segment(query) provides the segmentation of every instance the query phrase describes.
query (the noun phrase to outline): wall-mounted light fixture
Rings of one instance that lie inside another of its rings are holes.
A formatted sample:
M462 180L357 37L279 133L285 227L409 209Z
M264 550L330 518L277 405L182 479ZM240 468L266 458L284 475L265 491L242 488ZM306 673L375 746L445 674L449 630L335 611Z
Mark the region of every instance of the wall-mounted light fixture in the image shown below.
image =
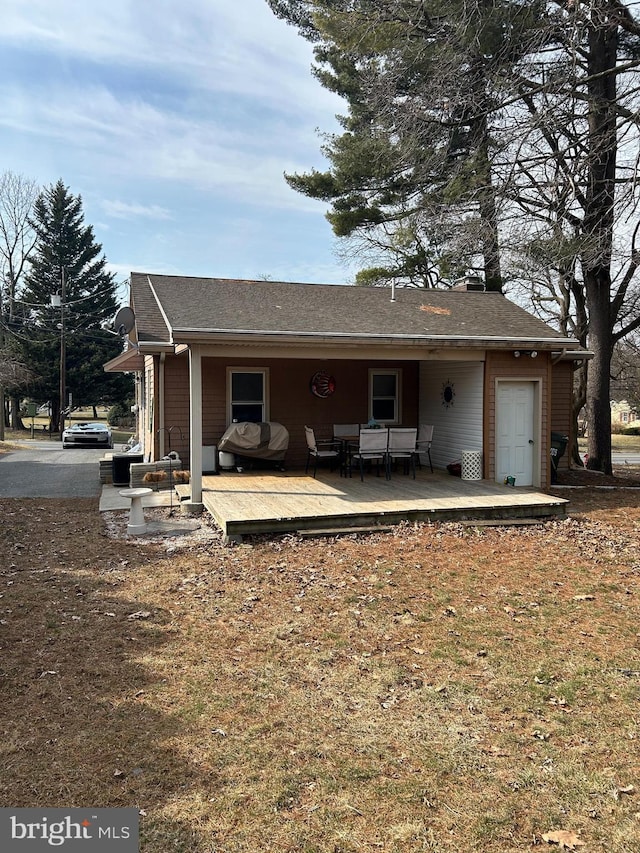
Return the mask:
M516 358L520 358L522 356L528 356L531 358L537 358L538 352L534 350L530 351L515 350L512 355Z

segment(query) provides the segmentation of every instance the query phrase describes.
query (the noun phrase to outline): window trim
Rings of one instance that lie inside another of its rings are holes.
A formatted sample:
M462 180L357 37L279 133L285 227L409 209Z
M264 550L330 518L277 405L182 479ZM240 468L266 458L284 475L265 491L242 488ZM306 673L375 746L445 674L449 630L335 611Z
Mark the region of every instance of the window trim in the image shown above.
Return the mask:
M233 418L232 414L234 401L232 398L232 382L234 374L262 374L263 396L262 404L263 422L270 421L269 379L269 368L248 366L228 366L226 372L226 408L227 426L233 422ZM253 401L243 401L248 403Z
M373 411L374 397L373 393L374 377L380 375L394 375L396 379L396 394L394 400L394 408L395 418L392 420L385 420L381 421L376 418L377 422L389 425L397 425L402 423L402 368L369 368L369 384L368 403L369 419L373 418ZM392 399L387 397L374 398L377 399Z

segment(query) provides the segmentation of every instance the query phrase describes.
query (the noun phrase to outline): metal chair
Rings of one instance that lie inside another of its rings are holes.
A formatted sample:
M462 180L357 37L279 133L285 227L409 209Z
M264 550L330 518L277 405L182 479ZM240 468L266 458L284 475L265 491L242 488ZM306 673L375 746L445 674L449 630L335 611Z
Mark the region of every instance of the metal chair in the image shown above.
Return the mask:
M400 459L404 462L406 470L410 470L414 480L415 476L416 445L418 428L389 428L388 446L386 459L387 463L387 476L390 476L391 465Z
M421 424L419 428L417 441L416 444L416 452L418 465L421 469L421 463L420 454L426 453L428 457L431 473L433 473L433 467L430 453L434 429L433 425L429 425Z
M364 481L364 466L365 462L376 462L377 472L377 476L379 476L380 463L385 464L385 476L387 471L386 460L388 437L388 429L379 428L381 429L361 429L358 449L351 456L351 463L358 462L360 470L361 480ZM350 474L351 468L348 469Z
M316 477L318 461L329 461L332 471L334 462L340 464L341 456L340 443L331 439L316 441L314 429L305 426L305 432L308 450L305 472L307 475L311 458L314 459L313 477Z

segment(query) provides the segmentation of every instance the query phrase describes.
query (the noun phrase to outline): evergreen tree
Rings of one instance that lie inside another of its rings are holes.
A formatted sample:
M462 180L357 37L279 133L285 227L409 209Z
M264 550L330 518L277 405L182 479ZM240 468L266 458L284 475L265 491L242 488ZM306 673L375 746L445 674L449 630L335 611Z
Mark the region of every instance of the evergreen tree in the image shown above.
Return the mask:
M610 408L610 369L614 344L640 327L640 261L638 211L640 192L637 175L640 26L636 4L619 0L473 0L266 0L276 14L292 23L313 44L319 80L346 100L349 115L341 118L345 133L328 137L323 150L331 165L327 171L288 176L291 187L332 204L328 217L337 236L370 235L382 227L392 228L411 218L429 239L436 234L439 256L474 270L474 256L480 257L487 289L502 290L506 263L523 268L524 258L539 279L553 273L559 327L573 326L594 354L583 381L589 420L589 467L611 473ZM372 279L378 282L395 270L380 264ZM541 290L534 278L527 282L530 291Z
M67 406L70 394L74 406L116 402L130 393L131 381L126 377L105 375L101 365L121 352L122 342L102 327L112 321L118 307L114 277L107 269L101 245L95 241L92 226L85 225L81 197L72 195L61 180L40 194L34 206L33 219L37 239L21 300L28 309L27 332L24 345L27 364L38 378L31 387L32 395L52 402L52 430L61 427L61 409ZM59 398L63 387L66 391L64 402ZM64 365L64 380L61 384L61 364Z
M509 75L526 53L539 49L541 2L522 3L493 0L470 4L463 2L416 2L412 0L267 0L276 13L298 27L305 38L315 43L316 75L322 84L345 99L349 115L339 117L346 132L327 138L323 151L330 163L329 171L286 176L293 189L333 204L327 216L337 237L358 236L376 247L384 242L394 262L380 269L401 283L415 283L416 271L426 287L433 283L433 267L424 260L435 256L442 279L453 279L467 272L483 272L487 289L503 290L495 173L491 162L502 143L496 135L501 104L519 84ZM414 260L406 254L407 231L416 234ZM432 246L425 255L425 236Z

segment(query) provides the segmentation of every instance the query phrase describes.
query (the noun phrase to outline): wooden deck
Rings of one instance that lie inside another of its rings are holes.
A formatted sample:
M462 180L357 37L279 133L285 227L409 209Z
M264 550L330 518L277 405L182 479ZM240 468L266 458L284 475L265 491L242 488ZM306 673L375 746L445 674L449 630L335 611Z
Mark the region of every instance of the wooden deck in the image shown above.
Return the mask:
M312 531L332 533L391 526L402 521L435 521L540 519L565 516L568 501L528 488L511 487L487 481L465 481L440 472L433 473L423 468L417 472L416 478L396 472L390 480L370 474L361 483L359 475L343 479L338 472L319 471L316 479L299 471L285 472L258 471L228 472L203 477L203 504L219 526L228 541L240 541L244 535ZM181 499L188 497L188 487L178 486Z

